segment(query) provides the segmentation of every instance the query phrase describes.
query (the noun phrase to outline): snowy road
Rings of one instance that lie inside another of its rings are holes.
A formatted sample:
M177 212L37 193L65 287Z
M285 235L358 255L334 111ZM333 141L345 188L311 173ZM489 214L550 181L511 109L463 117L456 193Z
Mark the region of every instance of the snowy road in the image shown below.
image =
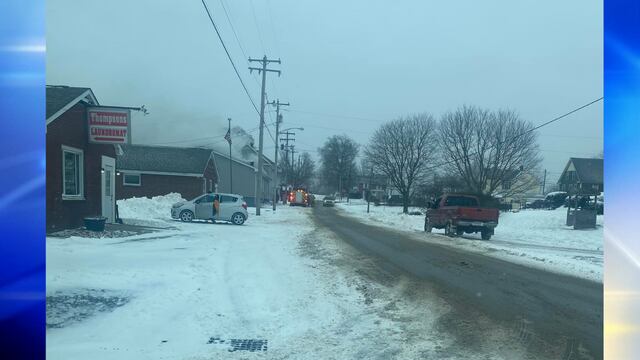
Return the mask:
M318 224L332 230L339 238L367 256L377 259L378 266L387 270L390 276L406 277L419 284L432 284L436 293L444 299L453 307L453 311L438 320L439 328L457 338L461 348L476 347L480 353L489 353L496 344L509 344L515 347L524 346L528 358L553 359L598 359L602 357L602 284L515 264L461 249L427 242L410 232L399 232L365 224L352 217L342 215L334 209L315 208L315 218ZM493 341L485 341L488 334L493 334ZM495 335L503 331L502 337Z
M311 219L312 209L282 207L276 214L264 210L261 217L251 216L245 226L201 223L181 223L162 218L166 212L152 212L158 205L144 203L137 212L124 212L144 222L172 227L157 232L117 239L47 238L47 359L185 359L406 359L429 358L472 359L520 359L521 347L508 346L478 354L475 340L464 345L441 325L453 309L429 288L380 268L369 257L358 253L328 232L315 227ZM491 341L493 334L482 341Z
M134 199L118 205L128 222L165 227L155 232L119 238L47 238L47 354L49 359L173 359L184 360L225 359L559 359L588 359L585 353L596 352L603 347L594 324L601 320L601 284L554 275L472 253L445 251L433 244L411 240L411 236L367 225L335 214L334 209L280 207L276 213L264 208L262 217L251 216L244 226L203 223L180 223L167 218L168 209L176 196L153 199ZM558 335L554 342L546 339Z

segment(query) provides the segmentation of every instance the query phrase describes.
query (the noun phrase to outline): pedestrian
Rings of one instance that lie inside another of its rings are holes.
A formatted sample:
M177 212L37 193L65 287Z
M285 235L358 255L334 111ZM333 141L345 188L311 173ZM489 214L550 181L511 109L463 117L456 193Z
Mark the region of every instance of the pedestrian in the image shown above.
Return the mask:
M219 196L220 195L216 194L214 195L213 208L213 222L215 223L216 218L218 217L220 205Z

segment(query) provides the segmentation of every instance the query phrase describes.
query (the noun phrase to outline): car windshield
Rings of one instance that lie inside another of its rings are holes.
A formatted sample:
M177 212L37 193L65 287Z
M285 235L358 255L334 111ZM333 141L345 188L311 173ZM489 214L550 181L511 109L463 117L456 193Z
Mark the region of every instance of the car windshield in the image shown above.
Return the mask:
M334 197L328 196L330 197L325 197L325 200L335 200L335 197Z

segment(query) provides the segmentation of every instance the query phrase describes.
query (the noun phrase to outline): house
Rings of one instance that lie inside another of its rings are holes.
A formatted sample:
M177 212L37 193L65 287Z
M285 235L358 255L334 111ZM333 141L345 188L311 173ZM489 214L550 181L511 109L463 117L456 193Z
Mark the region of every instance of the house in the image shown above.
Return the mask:
M603 159L595 158L570 158L563 172L558 181L560 191L564 191L571 194L596 195L604 191L603 184Z
M206 192L215 191L218 181L218 176L215 159L211 150L200 148L185 148L162 146L134 145L123 145L121 153L117 156L116 165L117 174L116 187L118 200L134 197L150 197L169 194L173 192L181 194L183 198L192 199Z
M523 205L527 199L540 194L541 190L541 182L538 176L526 170L511 170L503 172L503 178L500 185L494 191L492 195L497 198L498 198L501 203L514 205L516 204Z
M105 216L109 222L115 221L115 166L116 152L119 144L127 144L130 140L130 108L100 106L99 102L90 88L62 86L46 86L46 231L51 231L77 227L83 225L83 218L93 216Z
M230 158L228 154L224 154L213 150L213 155L217 168L219 177L218 188L218 192L241 194L249 206L255 206L256 182L257 172L256 163L252 161L248 162L243 159ZM271 173L272 163L267 163L267 159L265 158L263 177L262 196L263 202L271 200L272 195L275 190L270 188L271 184Z

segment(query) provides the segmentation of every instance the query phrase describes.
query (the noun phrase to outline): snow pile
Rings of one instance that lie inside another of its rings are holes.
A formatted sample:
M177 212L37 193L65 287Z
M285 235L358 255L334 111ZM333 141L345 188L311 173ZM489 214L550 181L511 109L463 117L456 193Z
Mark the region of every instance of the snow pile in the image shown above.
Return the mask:
M139 198L136 197L117 201L119 216L123 219L142 219L149 220L156 219L169 220L171 217L171 208L173 204L186 201L179 193L171 193L163 196L156 196L152 198L143 197Z
M575 230L571 227L566 226L566 208L559 208L555 210L522 210L518 212L501 213L495 235L488 241L482 241L479 234L465 234L461 237L451 238L444 236L444 230L434 229L434 235L428 236L424 234L424 216L403 215L401 207L370 206L370 213L366 213L367 204L350 203L340 203L336 206L343 213L360 219L366 223L414 233L425 241L458 247L530 266L540 267L548 270L598 281L602 281L603 266L604 216L597 216L597 229L583 230ZM410 208L409 212L422 210L418 208Z

